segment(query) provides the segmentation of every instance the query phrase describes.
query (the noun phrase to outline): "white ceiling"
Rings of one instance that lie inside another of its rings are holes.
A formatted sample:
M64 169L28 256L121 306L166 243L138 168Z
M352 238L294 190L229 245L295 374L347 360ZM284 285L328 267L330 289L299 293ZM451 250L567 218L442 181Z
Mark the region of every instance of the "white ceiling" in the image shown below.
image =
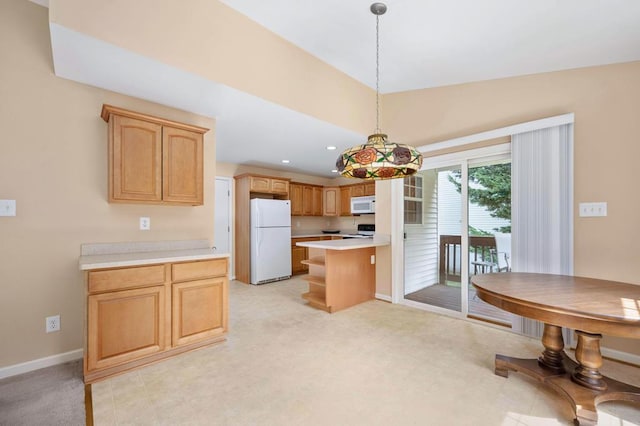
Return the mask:
M620 62L626 62L640 59L640 0L387 0L388 12L380 17L381 93L395 92ZM272 31L365 84L375 88L375 16L368 10L372 0L220 0Z
M380 91L386 93L604 64L640 60L640 0L390 0L388 13L380 17ZM363 141L364 137L214 82L208 81L56 25L50 24L55 75L216 118L217 161L260 166L330 177L337 153L326 151L325 146L332 143L342 149ZM321 3L304 0L220 0L226 4L307 51L371 87L375 87L375 16L369 12L370 0L325 0ZM31 0L45 6L48 0ZM282 159L291 160L288 165L281 164ZM160 76L153 81L148 75ZM167 87L177 88L168 92Z

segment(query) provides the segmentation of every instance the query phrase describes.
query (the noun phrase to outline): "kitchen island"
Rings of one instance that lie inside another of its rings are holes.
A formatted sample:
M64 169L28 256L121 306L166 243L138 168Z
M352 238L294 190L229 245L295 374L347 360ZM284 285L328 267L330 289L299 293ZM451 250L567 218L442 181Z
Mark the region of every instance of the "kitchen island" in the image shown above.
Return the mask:
M309 290L302 296L310 306L324 310L330 313L338 311L375 298L376 274L375 266L376 254L376 248L391 244L388 236L377 235L373 238L363 238L339 240L300 242L296 245L309 248L309 257L302 262L309 266L309 274L303 277L309 284Z

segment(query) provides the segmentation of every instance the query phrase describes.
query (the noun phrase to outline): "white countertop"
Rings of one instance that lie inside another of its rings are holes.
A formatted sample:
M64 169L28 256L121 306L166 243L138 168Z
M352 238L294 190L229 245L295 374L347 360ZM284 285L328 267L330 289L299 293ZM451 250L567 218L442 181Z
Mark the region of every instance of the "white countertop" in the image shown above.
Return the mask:
M184 261L202 260L220 258L229 258L229 253L217 253L212 249L203 249L181 250L151 252L129 253L112 254L104 255L80 256L79 263L80 270L87 270L107 268L131 266Z
M149 242L83 244L81 250L82 254L79 259L79 270L86 270L143 265L172 262L203 260L229 257L229 253L218 253L215 249L207 247L208 243L206 240L193 240L189 241Z
M300 242L296 243L297 246L330 250L347 250L385 246L390 245L390 239L388 235L377 235L373 238L359 238L336 240L313 241L307 242Z

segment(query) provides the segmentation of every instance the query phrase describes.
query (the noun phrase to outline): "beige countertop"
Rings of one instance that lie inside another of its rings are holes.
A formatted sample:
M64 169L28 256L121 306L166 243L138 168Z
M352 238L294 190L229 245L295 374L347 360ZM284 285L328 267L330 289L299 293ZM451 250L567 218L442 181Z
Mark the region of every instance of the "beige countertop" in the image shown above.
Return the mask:
M173 262L203 260L230 257L229 253L219 253L209 246L208 240L192 240L187 241L136 242L126 243L109 243L83 244L81 248L81 255L79 259L79 270L85 270L142 265Z
M316 248L328 250L349 250L365 248L386 246L390 244L390 237L387 235L380 235L376 234L373 238L359 238L336 240L313 241L296 243L297 246L312 248Z

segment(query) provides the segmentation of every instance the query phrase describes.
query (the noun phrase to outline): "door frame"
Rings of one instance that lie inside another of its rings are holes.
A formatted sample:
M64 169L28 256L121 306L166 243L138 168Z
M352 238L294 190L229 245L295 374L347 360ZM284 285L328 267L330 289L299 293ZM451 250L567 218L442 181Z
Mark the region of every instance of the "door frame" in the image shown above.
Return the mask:
M231 280L235 279L234 244L235 226L235 222L233 214L234 198L235 197L234 190L234 177L216 176L214 183L214 208L215 206L215 192L216 188L215 181L221 180L228 182L229 196L229 202L227 212L229 219L229 232L228 236L229 258L229 279ZM215 245L215 234L213 244ZM214 231L215 229L215 223L214 225Z

